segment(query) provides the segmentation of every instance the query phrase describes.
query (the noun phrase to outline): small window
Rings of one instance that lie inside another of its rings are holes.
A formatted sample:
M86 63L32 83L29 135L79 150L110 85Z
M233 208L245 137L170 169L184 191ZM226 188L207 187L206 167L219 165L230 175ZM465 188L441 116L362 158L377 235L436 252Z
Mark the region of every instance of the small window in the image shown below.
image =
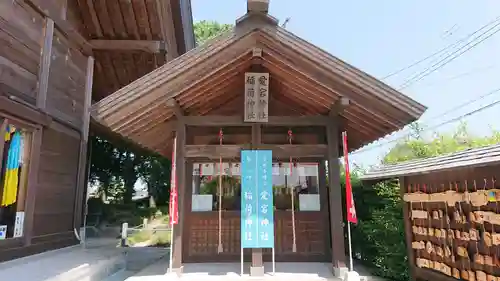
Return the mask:
M27 182L29 153L31 144L31 131L15 123L5 119L0 119L0 173L0 240L21 237L24 235L24 216L27 186Z
M273 163L273 183L275 208L278 210L292 210L292 205L291 194L294 193L294 209L302 211L319 211L319 186L318 163L293 163L285 162L283 163Z
M273 163L273 180L274 206L275 210L291 210L292 206L291 195L294 194L294 209L300 211L320 211L319 192L319 186L318 163L293 163L290 171L290 163ZM196 163L193 167L193 176L192 211L197 212L218 210L219 202L219 163ZM223 163L222 177L222 210L231 211L241 210L241 185L240 162L235 163Z
M240 210L240 205L241 201L240 194L241 186L240 163L222 163L222 173L219 172L220 168L220 163L195 163L193 169L193 188L192 211L210 211L219 209L219 200L221 197L221 209L229 211ZM219 189L223 190L221 195L219 198ZM221 179L221 184L219 187L219 179Z

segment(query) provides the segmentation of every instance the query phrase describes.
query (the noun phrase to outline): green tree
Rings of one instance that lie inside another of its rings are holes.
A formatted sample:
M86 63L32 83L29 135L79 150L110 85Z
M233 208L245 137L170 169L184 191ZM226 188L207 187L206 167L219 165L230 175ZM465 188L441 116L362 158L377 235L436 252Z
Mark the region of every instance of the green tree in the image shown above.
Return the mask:
M157 155L150 155L144 158L143 164L139 166L138 171L141 177L147 185L148 193L150 197L150 207L152 207L168 205L168 201L170 193L171 167L171 161L163 156Z
M492 135L484 137L478 137L469 133L467 123L462 122L453 133L435 133L432 139L426 140L422 135L424 128L418 125L414 125L412 128L413 130L409 137L402 141L397 143L394 148L390 150L383 160L384 164L398 163L404 161L432 157L476 147L499 143L500 141L500 132L494 130Z
M203 20L194 24L194 31L196 43L197 46L204 44L207 41L219 35L232 29L234 25L228 24L221 24L214 21L209 21Z
M89 182L94 185L98 186L98 194L105 200L110 196L114 187L119 179L120 165L118 158L118 153L114 145L103 138L98 136L92 136L91 141L91 161Z

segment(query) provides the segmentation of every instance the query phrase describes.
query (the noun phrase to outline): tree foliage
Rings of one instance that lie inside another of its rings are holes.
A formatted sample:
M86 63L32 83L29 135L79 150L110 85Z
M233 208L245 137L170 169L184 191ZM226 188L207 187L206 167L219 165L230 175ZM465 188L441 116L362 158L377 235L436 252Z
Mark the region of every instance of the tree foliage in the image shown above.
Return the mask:
M353 190L358 211L359 225L353 228L353 242L354 252L359 254L361 261L378 275L393 280L408 280L408 260L405 239L403 213L398 180L387 181L371 186L363 186L356 178L361 171L353 172ZM476 147L500 143L500 132L494 131L491 135L481 137L471 134L466 123L461 123L453 133L435 133L428 139L422 134L426 129L417 124L412 126L411 136L399 142L387 153L382 161L385 164L393 164L411 160L432 157Z
M387 154L383 160L384 164L396 163L409 160L423 158L432 157L455 152L470 148L483 146L491 144L495 144L500 142L500 132L494 131L492 135L484 137L478 137L470 134L466 123L462 122L454 132L450 134L443 134L435 133L433 137L429 141L425 140L422 134L422 127L418 125L414 125L412 135L405 140L396 144L396 146Z
M232 29L234 25L228 24L221 24L214 21L209 21L203 20L194 24L194 32L196 41L196 45L198 46L203 44L209 40L219 35Z

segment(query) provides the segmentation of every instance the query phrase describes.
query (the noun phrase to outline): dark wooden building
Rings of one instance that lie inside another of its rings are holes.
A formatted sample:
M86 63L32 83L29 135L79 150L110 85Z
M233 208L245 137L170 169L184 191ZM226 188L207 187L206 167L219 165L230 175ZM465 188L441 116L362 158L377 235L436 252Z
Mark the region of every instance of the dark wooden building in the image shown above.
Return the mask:
M83 1L79 0L10 0L0 2L0 194L2 201L0 208L0 261L7 260L78 243L77 234L80 230L85 194L88 141L91 103L97 101L194 47L190 2L182 0Z
M420 117L425 107L370 76L278 26L277 20L267 14L266 1L248 1L248 13L237 20L233 30L216 38L170 62L97 103L92 108L92 115L97 122L142 146L169 157L176 142L177 185L179 192L180 223L175 226L173 241L173 271L181 271L183 262L240 262L240 219L238 167L241 149L270 149L273 153L273 187L275 191L275 248L277 261L311 261L331 263L337 275L346 265L343 230L339 165L341 131L347 131L351 150L356 149L394 131ZM252 272L260 272L263 260L271 260L271 251L255 249L244 253L246 261L252 260ZM224 175L222 190L215 188L213 176ZM259 81L259 97L255 98L255 81ZM289 204L292 196L296 200L294 212ZM223 251L218 253L219 234ZM330 188L326 186L327 170ZM297 251L292 251L295 239Z
M399 164L382 166L374 169L365 174L361 179L368 182L398 179L401 192L404 203L404 214L406 239L410 270L413 280L451 280L455 279L472 280L499 280L500 274L500 214L500 186L498 180L500 176L500 145L493 145L427 159L411 161Z

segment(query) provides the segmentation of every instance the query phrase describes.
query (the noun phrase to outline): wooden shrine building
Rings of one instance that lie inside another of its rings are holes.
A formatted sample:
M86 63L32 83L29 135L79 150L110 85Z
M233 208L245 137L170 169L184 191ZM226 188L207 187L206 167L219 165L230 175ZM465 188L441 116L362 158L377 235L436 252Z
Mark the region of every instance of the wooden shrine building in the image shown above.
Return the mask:
M92 115L96 121L140 145L169 157L176 142L176 174L179 197L179 224L175 225L173 241L173 270L181 272L183 263L196 262L240 262L239 158L241 149L267 149L273 152L273 183L275 218L275 241L276 261L305 261L330 262L337 275L346 267L343 228L339 166L341 154L340 136L342 131L348 131L350 149L355 150L388 134L419 118L425 107L374 78L279 27L276 19L268 15L267 1L248 0L248 13L237 20L233 30L217 37L146 75L92 106ZM271 261L271 251L255 249L244 253L246 261L252 261L252 272L261 272L263 261ZM223 175L222 190L218 189L216 182L219 175ZM292 195L297 202L293 211L290 205ZM219 230L223 251L218 252ZM292 251L295 240L296 252Z
M471 149L436 157L377 167L364 174L361 179L372 183L389 180L398 180L404 205L403 209L405 228L405 235L408 252L410 273L413 280L427 280L448 281L460 279L465 280L500 280L500 229L500 211L500 144L483 147Z
M77 244L86 200L87 158L87 141L94 128L89 131L91 103L97 101L194 47L194 40L190 2L185 0L136 0L130 1L108 0L104 1L62 0L0 0L0 249L0 262L45 251Z

